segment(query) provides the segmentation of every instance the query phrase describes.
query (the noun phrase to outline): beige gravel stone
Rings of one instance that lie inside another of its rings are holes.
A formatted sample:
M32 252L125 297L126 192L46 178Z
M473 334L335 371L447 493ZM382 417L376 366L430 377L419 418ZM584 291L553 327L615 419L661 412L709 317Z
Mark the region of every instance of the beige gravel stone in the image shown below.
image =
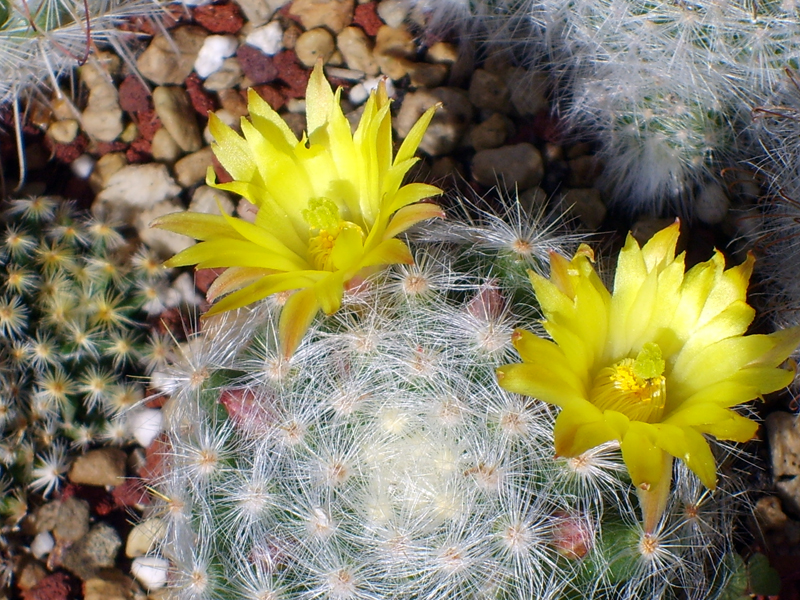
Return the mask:
M142 242L160 257L166 259L193 245L195 241L189 237L161 229L150 227L150 223L158 217L168 214L184 211L183 205L176 200L165 200L141 211L135 218L133 224Z
M224 60L221 68L204 80L203 87L210 91L216 91L234 88L240 84L244 77L242 69L238 60L236 57L229 57Z
M86 580L83 585L84 600L133 600L135 585L132 579L123 575L122 573L110 573L106 572L99 576L93 577Z
M599 229L603 222L607 213L607 209L602 199L600 191L594 188L568 189L560 200L565 209L577 216L583 226L590 231L595 231Z
M154 135L151 145L151 152L155 160L160 162L173 163L183 154L182 150L172 137L166 128L161 127Z
M477 151L499 147L503 145L507 138L509 133L509 124L504 116L499 113L493 113L488 119L477 125L471 130L469 138L473 148Z
M483 69L477 69L473 74L469 88L469 98L473 105L478 108L491 110L506 114L510 111L511 106L509 92L508 88L503 78L496 74Z
M136 525L130 532L126 541L125 552L126 556L130 558L134 558L148 554L153 547L165 537L167 530L166 523L161 519L157 517L152 517Z
M409 13L409 2L406 0L381 0L377 5L377 14L388 26L397 28L402 25Z
M407 30L403 28L395 28L384 25L377 32L373 53L382 73L394 80L399 79L408 73L409 67L416 52L416 47L413 35Z
M50 125L47 131L47 135L57 143L69 144L74 140L77 135L79 128L79 124L77 120L73 119L66 119L64 120L56 121Z
M527 142L514 145L480 151L473 157L472 168L473 178L484 186L491 187L499 184L507 189L517 189L521 191L537 185L542 181L544 174L544 167L541 155L537 148Z
M97 196L91 211L97 216L131 225L137 215L168 198L172 198L181 192L181 187L172 179L165 165L157 163L128 165L120 169L109 177L104 188Z
M337 46L343 55L348 68L364 72L368 76L376 76L380 71L380 67L373 54L373 43L363 30L358 27L347 27L340 32L337 37Z
M95 164L89 179L89 184L96 193L106 187L110 177L127 165L128 162L125 154L120 152L115 152L102 155Z
M431 90L421 89L406 95L397 116L395 127L400 138L404 138L417 120L429 107L441 103L424 135L420 145L421 150L433 156L448 154L457 147L468 126L472 122L473 108L464 90L446 87L440 87Z
M458 58L458 49L454 44L439 41L427 48L425 55L425 60L432 63L452 64L456 62Z
M51 532L57 541L70 543L75 542L84 536L89 530L90 509L87 502L71 496L65 500L58 500L47 503L37 510L35 520L36 532L42 532L47 531Z
M157 34L137 61L137 68L142 75L158 85L180 85L191 74L200 49L209 33L202 27L191 25L183 25L170 30L170 39L162 34Z
M336 44L333 35L326 29L321 27L317 27L304 32L297 40L295 46L295 51L298 59L305 67L312 68L320 57L326 64L330 59L336 49Z
M206 173L209 166L213 165L213 152L210 146L206 146L200 150L182 158L175 163L174 170L176 178L179 184L185 188L190 187L205 180Z
M153 92L153 99L155 111L160 119L164 128L168 131L180 148L185 152L194 152L199 150L203 144L201 134L194 111L187 93L182 87L172 86L158 86Z
M109 142L113 141L123 132L123 115L119 103L119 98L117 89L107 74L88 64L81 72L82 79L90 90L85 110L81 114L82 127L87 134L100 141Z
M72 465L68 474L68 478L72 483L99 486L117 486L125 481L125 468L127 456L124 451L117 448L106 447L92 450L83 455L76 458Z
M787 412L774 412L767 417L766 426L772 461L773 482L787 512L800 516L800 418Z
M336 34L352 23L355 4L354 0L294 0L289 11L290 14L299 18L304 28L308 30L318 27L326 27Z

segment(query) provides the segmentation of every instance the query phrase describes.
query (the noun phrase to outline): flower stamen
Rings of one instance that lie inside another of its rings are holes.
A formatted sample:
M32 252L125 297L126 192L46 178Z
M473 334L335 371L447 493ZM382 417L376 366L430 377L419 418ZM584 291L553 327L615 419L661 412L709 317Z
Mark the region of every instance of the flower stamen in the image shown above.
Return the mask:
M602 410L613 410L623 413L630 419L649 423L658 421L662 415L666 400L666 379L663 374L665 366L659 346L653 343L646 343L636 359L626 358L600 370L595 378L589 400Z

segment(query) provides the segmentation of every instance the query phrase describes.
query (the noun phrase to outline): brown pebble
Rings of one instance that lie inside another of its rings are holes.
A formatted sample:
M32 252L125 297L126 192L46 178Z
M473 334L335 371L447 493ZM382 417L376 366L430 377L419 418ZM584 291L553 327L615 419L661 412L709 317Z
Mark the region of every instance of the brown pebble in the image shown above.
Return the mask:
M380 28L384 24L377 12L377 3L373 1L357 5L354 12L353 24L361 27L368 36L375 36Z
M119 84L119 104L123 111L131 112L146 111L152 109L152 100L150 92L144 85L136 75L129 75Z
M205 294L212 283L222 273L223 269L199 269L195 271L195 284L197 288L201 293Z
M94 148L98 156L104 156L111 153L120 152L124 152L128 148L129 144L118 140L111 142L97 142Z
M266 55L255 47L245 44L239 47L237 51L236 56L244 73L251 81L254 85L268 83L274 80L278 75L278 69L274 63L273 58Z
M47 576L47 572L45 568L40 562L33 560L28 560L18 572L16 584L19 589L24 592L33 588L37 585Z
M247 115L249 112L247 105L246 95L238 90L232 89L227 89L218 91L218 98L223 109L228 111L237 121L242 117Z
M237 34L244 24L244 20L237 5L231 2L223 4L212 4L195 7L193 13L195 21L209 31L216 34Z

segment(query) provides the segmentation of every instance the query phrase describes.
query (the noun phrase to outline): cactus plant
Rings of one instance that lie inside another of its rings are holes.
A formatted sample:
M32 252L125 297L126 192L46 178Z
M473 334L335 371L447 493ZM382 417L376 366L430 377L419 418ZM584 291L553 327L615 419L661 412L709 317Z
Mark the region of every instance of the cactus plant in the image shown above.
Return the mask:
M520 295L516 274L498 266L513 253L487 260L485 247L422 242L414 244L418 268L397 266L347 295L342 309L333 316L316 320L291 360L283 359L278 341L279 301L272 297L251 308L212 316L178 361L157 374L163 388L170 392L168 431L156 504L148 515L163 519L167 536L156 552L170 561L170 580L175 598L394 598L398 599L487 598L676 598L679 586L693 599L719 596L732 572L721 559L732 551L731 520L738 512L737 477L726 473L712 494L681 463L675 467L674 491L658 528L648 534L639 523L636 496L614 442L569 459L553 456L554 412L543 403L504 391L496 382L494 370L512 357L511 335L515 322L531 322L530 307L507 301ZM550 237L516 257L539 264L559 240ZM493 228L474 223L457 226L453 236L495 235ZM468 273L452 268L456 264L470 265Z
M121 413L143 397L143 383L132 377L146 374L148 356L151 369L159 365L163 357L153 355L153 344L146 338L144 305L157 303L157 287L164 274L157 262L141 252L132 258L119 233L107 223L81 217L70 203L50 197L13 200L3 214L4 231L0 253L3 274L0 301L0 432L0 465L21 490L28 487L48 495L57 488L66 471L68 446L85 447L117 431ZM17 513L15 498L3 493L3 510Z
M234 173L226 188L240 192L259 207L254 221L189 213L159 218L155 225L198 237L204 245L180 253L167 264L227 268L210 289L230 293L206 313L205 326L152 381L171 396L155 482L157 502L149 513L162 533L152 556L134 560L134 573L164 565L174 598L363 599L722 598L742 561L733 560L730 521L737 513L739 483L726 464L727 447L713 439L746 441L757 425L730 408L788 384L794 372L778 368L800 339L799 328L768 335L743 337L754 312L744 301L753 259L726 271L721 253L684 273L684 255L674 256L680 224L669 225L642 248L630 236L621 254L612 295L591 265L593 250L581 244L571 262L562 256L571 238L557 234L541 215L526 216L517 202L507 202L500 214L467 210L463 218L420 225L420 217L439 216L439 206L413 203L439 189L411 184L401 189L392 169L404 171L425 126L415 127L392 166L387 97L381 88L370 100L352 139L337 100L318 67L310 79L307 100L310 135L297 141L276 113L251 96L252 123L242 119L244 137L218 126L214 151ZM398 250L389 260L363 262L363 251L389 239ZM535 327L538 312L555 343L514 327L521 323ZM285 181L287 164L296 169L298 182ZM325 168L300 171L309 157ZM333 308L320 315L318 297ZM278 217L293 228L273 229ZM561 407L559 419L545 402Z

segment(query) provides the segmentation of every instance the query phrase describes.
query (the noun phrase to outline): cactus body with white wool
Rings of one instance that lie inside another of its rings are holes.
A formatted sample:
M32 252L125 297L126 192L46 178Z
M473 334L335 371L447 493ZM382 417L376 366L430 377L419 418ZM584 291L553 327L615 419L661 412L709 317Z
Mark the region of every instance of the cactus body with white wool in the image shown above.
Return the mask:
M514 270L540 269L548 252L562 243L542 230L521 228L516 238L487 222L447 226L449 242L415 244L416 267L397 267L370 280L349 294L336 316L317 319L291 360L281 358L277 332L278 303L273 297L252 308L211 318L170 367L156 374L156 382L173 396L166 408L168 425L157 503L150 514L163 520L167 534L155 553L169 560L169 583L176 598L373 599L673 598L680 587L693 599L718 597L732 571L723 558L731 552L731 524L740 503L729 493L733 482L724 476L717 491L711 494L681 465L676 468L675 490L660 528L648 535L638 522L638 505L617 449L611 443L569 460L553 456L553 411L543 403L504 391L496 383L494 368L512 359L511 334L516 323L534 324L532 311L507 299L527 293ZM469 273L453 269L454 264L470 264Z

